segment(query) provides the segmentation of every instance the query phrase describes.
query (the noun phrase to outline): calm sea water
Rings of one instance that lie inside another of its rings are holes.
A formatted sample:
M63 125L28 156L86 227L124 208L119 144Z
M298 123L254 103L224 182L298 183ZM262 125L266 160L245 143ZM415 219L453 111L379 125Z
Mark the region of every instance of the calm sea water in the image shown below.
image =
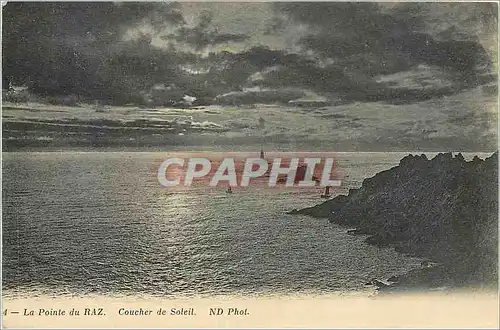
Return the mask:
M362 237L353 237L346 234L346 230L325 220L285 214L288 210L314 205L321 202L319 188L304 191L251 188L244 190L236 188L233 194L226 194L223 188L194 187L188 190L172 192L160 186L155 177L156 165L165 155L161 153L66 152L65 153L3 153L3 289L6 296L69 295L110 295L179 296L225 294L238 295L322 293L329 292L348 293L367 292L365 283L374 278L385 278L419 266L419 260L400 255L389 248L381 249L365 244ZM337 164L345 173L344 185L334 193L344 193L350 188L359 186L363 178L396 165L404 153L342 153L337 156Z

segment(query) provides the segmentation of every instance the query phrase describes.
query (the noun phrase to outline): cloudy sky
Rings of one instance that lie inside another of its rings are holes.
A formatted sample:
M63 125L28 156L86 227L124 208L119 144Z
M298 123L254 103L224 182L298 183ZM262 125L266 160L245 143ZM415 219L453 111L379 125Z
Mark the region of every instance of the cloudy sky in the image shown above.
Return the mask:
M375 140L382 144L393 139L404 141L402 148L413 146L443 144L462 138L455 147L480 148L496 145L497 31L497 5L493 3L290 3L283 2L236 3L10 3L3 8L3 84L27 85L33 93L44 95L73 94L115 105L135 104L157 86L174 86L181 92L207 101L232 92L251 90L293 91L342 104L314 113L295 112L292 123L277 124L271 128L294 126L293 134L323 141L332 135L358 145L368 145ZM265 133L242 131L245 120L250 122L262 115L272 123L270 116L289 118L285 108L275 108L269 115L269 111L243 116L235 109L233 119L223 111L224 117L199 118L220 125L237 125L231 136L249 137ZM284 133L273 132L265 132L279 140ZM319 129L299 126L305 120Z

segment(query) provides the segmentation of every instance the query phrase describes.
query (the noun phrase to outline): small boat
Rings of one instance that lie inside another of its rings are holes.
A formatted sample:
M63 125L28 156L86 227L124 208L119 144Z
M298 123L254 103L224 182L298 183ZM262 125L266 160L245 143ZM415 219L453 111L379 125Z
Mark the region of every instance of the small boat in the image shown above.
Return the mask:
M230 193L232 193L232 189L230 185L226 191L226 193L232 194Z
M268 167L267 171L260 177L270 177L271 168L272 166L272 162L267 162L268 166ZM264 159L265 161L265 154L263 149L261 149L260 154L260 159ZM255 170L259 168L254 168L251 170Z
M326 186L325 189L324 194L321 195L321 198L327 198L331 197L330 190L330 186Z

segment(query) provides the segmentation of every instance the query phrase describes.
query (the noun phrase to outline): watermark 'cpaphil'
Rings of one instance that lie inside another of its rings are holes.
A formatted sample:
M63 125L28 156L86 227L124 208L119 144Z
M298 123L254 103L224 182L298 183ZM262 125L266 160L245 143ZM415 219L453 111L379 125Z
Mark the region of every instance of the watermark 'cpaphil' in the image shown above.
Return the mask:
M223 186L236 187L246 187L254 183L271 187L279 186L292 187L340 187L342 182L341 174L335 166L334 156L330 155L306 153L274 153L266 158L262 152L259 158L253 155L238 154L185 154L168 157L158 167L157 176L158 182L166 188L182 186L188 187L195 183L201 183L211 187Z

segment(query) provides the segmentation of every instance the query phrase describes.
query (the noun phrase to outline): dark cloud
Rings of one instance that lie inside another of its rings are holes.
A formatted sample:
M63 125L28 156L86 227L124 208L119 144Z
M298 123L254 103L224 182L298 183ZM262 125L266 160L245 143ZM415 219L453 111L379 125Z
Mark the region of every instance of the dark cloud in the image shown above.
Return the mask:
M145 20L158 27L171 23L178 24L185 22L175 3L141 3L81 2L50 2L41 4L29 2L9 2L3 9L3 38L10 42L19 41L20 37L31 40L48 39L78 36L82 38L105 38L109 36L117 37L123 27L127 27Z
M280 71L274 71L269 78L274 83L292 83L299 80L301 84L321 92L332 92L348 98L367 100L397 100L406 99L410 101L445 95L492 80L492 75L485 75L491 66L491 60L482 45L476 40L439 40L426 31L426 23L419 4L394 7L389 9L375 3L277 3L276 8L280 15L286 15L293 24L307 24L311 32L300 39L299 43L305 51L311 52L322 60L315 67L310 65L284 68ZM376 77L410 70L422 64L428 65L445 71L454 84L431 92L405 88L397 89L375 81ZM491 11L489 16L496 16L495 12Z
M10 3L3 9L3 68L4 86L11 81L15 84L27 84L31 91L39 94L58 95L76 94L80 96L121 104L142 102L145 94L156 84L174 84L180 89L175 94L190 93L202 98L212 99L219 93L241 82L230 82L221 86L206 86L207 75L193 75L180 68L192 64L204 63L206 67L217 66L216 62L208 63L197 54L182 50L185 44L200 50L208 46L246 40L248 37L241 34L219 33L212 25L211 15L202 14L196 27L188 27L177 3L126 3ZM166 38L165 47L153 45L152 38L161 35L167 26L176 32ZM124 39L127 32L134 28L138 31L145 26L151 26L150 33L140 33L132 39ZM172 39L178 43L171 44Z
M138 96L136 92L148 82L154 84L154 78L163 75L175 75L172 58L174 54L157 50L152 47L146 35L134 41L124 42L122 37L129 28L143 24L148 24L158 29L168 25L184 24L184 20L175 3L111 3L107 2L71 3L56 2L52 3L23 3L9 2L3 9L3 70L4 84L8 84L10 80L18 84L28 84L33 92L45 94L74 94L123 102L134 101Z
M190 26L186 23L182 7L175 3L111 3L107 2L71 3L23 3L9 2L3 9L3 76L5 85L10 78L17 84L28 84L34 93L57 95L73 94L122 104L142 102L145 94L158 84L175 85L175 94L189 94L209 102L218 95L252 86L280 89L300 88L345 101L373 101L412 102L456 93L462 90L496 80L492 59L496 47L485 49L483 31L495 35L497 18L496 5L488 4L367 3L319 2L274 3L276 17L261 33L260 38L277 38L298 27L302 29L295 46L284 49L256 44L257 37L250 30L233 33L214 19L210 12L204 12L195 19L196 25ZM401 84L395 79L379 79L400 75L403 81L421 65L447 83L429 87L428 79L412 78L418 87ZM217 46L228 44L227 51L217 51ZM133 37L123 38L133 29ZM140 33L146 25L149 33ZM252 42L250 46L243 49L241 45ZM162 35L164 45L157 44Z
M315 62L297 54L291 54L281 50L275 50L265 46L257 46L244 51L236 53L227 52L211 53L206 61L211 70L203 77L213 85L223 86L227 90L239 91L244 87L258 86L273 88L300 87L311 87L312 82L307 79L310 77L305 74L301 77L293 76L294 72L308 69L312 70L316 69ZM271 75L273 71L283 71L282 75L274 80ZM266 70L270 72L262 74L260 79L251 77ZM286 74L292 74L289 78L285 77Z
M203 12L200 16L198 24L193 27L182 26L175 34L171 34L165 37L165 40L173 39L178 42L187 44L193 47L195 50L200 51L207 47L232 42L239 42L247 40L249 36L241 34L225 33L219 33L216 29L211 26L213 18L210 12Z

